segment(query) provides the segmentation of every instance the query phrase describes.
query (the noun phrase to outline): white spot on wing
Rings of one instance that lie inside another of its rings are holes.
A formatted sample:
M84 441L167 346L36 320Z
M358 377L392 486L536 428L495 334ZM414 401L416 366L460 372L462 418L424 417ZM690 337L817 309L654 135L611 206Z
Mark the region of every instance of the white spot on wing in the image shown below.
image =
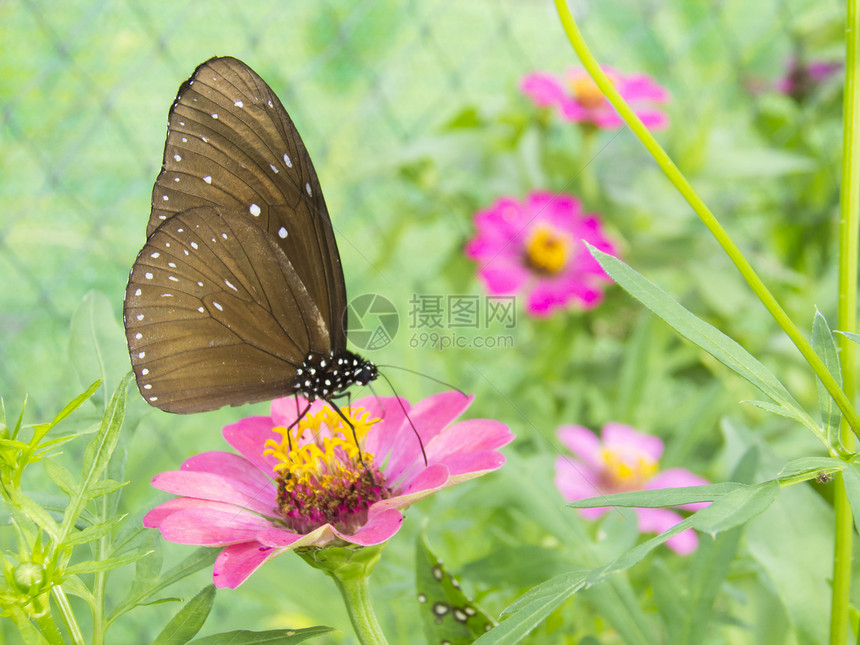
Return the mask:
M167 195L163 195L162 197L163 201L169 201L169 197Z
M225 279L224 281L227 286L235 291L239 292L238 291L238 290L229 280Z
M211 184L212 182L212 177L208 175L203 177L203 181L207 183L207 184Z
M312 190L310 186L309 182L306 182L305 187L306 191L309 196L312 196Z
M191 247L196 250L199 248L198 244L195 242L194 241L190 242L190 244Z
M150 272L146 272L144 275L145 278L149 280L150 280L153 278L153 274Z
M138 357L139 359L143 359L145 356L145 352L141 351L143 352L139 352Z
M240 108L244 106L243 102L240 100L238 100L234 102L234 106L239 107L241 107Z
M140 296L142 292L140 288L138 288L135 292L134 296Z
M219 310L219 311L223 311L223 307L218 302L214 301L213 302L213 306Z
M256 217L260 215L261 213L261 207L254 203L252 203L249 208L250 213L254 216Z
M218 118L218 114L216 113L212 113L211 116L212 118L217 120Z
M288 232L285 227L282 226L278 231L278 234L281 239L285 239L288 235Z
M144 316L144 314L138 314L136 317L137 320L139 321L143 320Z
M149 374L149 369L147 368L143 368L141 371L141 375L145 375Z
M173 157L176 162L180 162L181 160L181 156L175 153Z
M269 164L271 169L274 171L272 172L278 173L279 171L277 167L273 164Z
M150 257L154 258L158 258L160 255L160 253L156 251L156 252L151 253Z
M292 163L290 158L285 152L283 156L283 157L287 167L292 167Z

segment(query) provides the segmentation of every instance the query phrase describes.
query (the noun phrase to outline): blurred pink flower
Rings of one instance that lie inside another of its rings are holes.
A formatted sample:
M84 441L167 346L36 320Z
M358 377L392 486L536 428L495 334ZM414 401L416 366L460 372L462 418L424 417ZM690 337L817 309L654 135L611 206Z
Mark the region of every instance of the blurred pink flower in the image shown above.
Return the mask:
M478 212L475 216L476 235L466 245L466 254L480 264L478 274L489 294L496 295L524 292L528 294L526 306L528 312L536 316L548 316L574 302L586 309L595 307L603 298L602 284L610 280L587 250L584 240L606 253L615 254L614 244L603 234L601 222L596 216L583 214L579 200L569 195L555 195L546 191L532 191L523 203L508 197L500 198L487 209Z
M776 83L776 89L780 92L790 96L799 102L803 101L814 91L816 87L829 78L842 70L844 64L840 61L828 62L823 61L804 63L795 57L789 61L787 75Z
M577 457L558 456L555 468L555 484L567 502L616 493L667 488L707 485L708 481L683 468L674 468L658 473L658 462L664 450L663 442L657 437L639 432L626 424L608 423L603 426L600 439L586 427L573 425L561 426L558 431L559 440ZM636 508L639 532L662 533L683 520L679 514L664 508ZM688 529L669 539L665 544L683 556L693 552L699 543L694 529ZM608 507L577 509L586 519L597 519L608 511ZM697 510L708 504L699 503L680 506L687 510Z
M520 88L539 107L557 107L563 119L578 123L590 123L601 129L613 130L621 127L625 123L583 68L570 68L562 79L548 72L535 72L523 77ZM646 74L624 75L610 67L604 65L603 70L646 127L654 130L665 129L669 123L668 116L654 105L663 104L669 100L669 92Z
M365 397L342 409L354 425L355 435L332 408L317 400L297 426L287 431L297 418L296 404L291 397L272 401L270 416L248 417L223 429L224 438L238 453L216 451L199 454L187 460L178 471L163 472L153 479L152 486L179 496L156 507L144 517L144 526L158 528L165 539L173 542L223 548L214 565L213 578L216 587L235 588L262 564L282 553L299 547L353 544L363 546L377 545L393 537L403 521L402 509L442 489L497 469L505 462L498 450L514 438L507 426L494 420L474 419L452 423L473 401L458 392L446 392L427 398L410 408L408 401L391 398ZM426 466L412 424L418 430L426 452ZM301 410L307 401L297 396ZM402 408L409 411L410 426Z

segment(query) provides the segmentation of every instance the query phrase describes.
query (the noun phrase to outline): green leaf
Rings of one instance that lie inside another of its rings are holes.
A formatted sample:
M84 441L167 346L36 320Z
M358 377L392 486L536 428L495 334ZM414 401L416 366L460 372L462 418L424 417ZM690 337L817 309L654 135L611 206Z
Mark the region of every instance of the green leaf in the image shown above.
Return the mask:
M475 645L504 644L513 644L518 642L544 621L546 617L556 609L571 596L585 586L589 572L584 570L574 570L559 575L531 589L507 608L503 613L510 615L497 626L474 641Z
M620 260L588 245L592 255L606 272L623 288L671 326L679 333L704 350L759 389L785 410L787 415L800 421L825 443L826 438L821 429L801 407L780 381L760 362L735 341L711 325L694 315L654 284Z
M88 587L83 583L79 577L75 576L70 576L62 582L62 586L65 591L82 599L88 603L92 607L95 605L94 596Z
M467 597L453 578L444 568L441 561L430 549L423 535L419 535L416 540L416 585L421 617L427 641L431 643L447 642L453 645L468 645L494 625L494 621Z
M48 475L51 479L60 489L64 493L70 498L75 495L77 488L77 483L75 479L67 469L61 465L49 459L43 459L42 463Z
M714 535L722 531L728 530L746 522L758 515L768 508L776 498L780 490L779 483L775 480L770 480L754 486L744 486L731 492L709 506L702 509L692 516L693 525L697 530Z
M835 331L856 343L860 344L860 334L849 332L837 330Z
M860 473L858 464L855 462L850 464L842 471L846 494L852 510L856 530L860 531Z
M66 575L78 575L88 573L93 573L103 571L110 571L132 563L144 556L145 554L137 552L123 556L96 561L86 561L75 564L65 569Z
M134 376L132 372L128 372L120 382L115 391L107 408L98 432L85 450L82 471L81 484L82 490L87 490L99 477L105 469L116 445L124 416L127 391Z
M106 397L103 392L110 392L118 382L127 363L126 344L122 328L114 316L112 303L102 292L90 291L85 295L72 316L68 351L71 362L82 382L89 383L98 378L104 385L104 390L93 394L94 402L100 407L104 406Z
M130 482L121 482L109 479L105 479L97 482L90 486L89 490L87 492L87 496L89 500L112 493L126 486Z
M86 390L71 401L57 414L51 422L34 426L34 432L33 437L30 443L35 445L39 443L44 436L54 427L70 415L86 401L91 397L101 384L101 382L97 380L90 385Z
M567 505L572 508L590 508L610 506L649 508L655 508L677 506L701 502L712 502L739 489L748 488L745 484L728 482L717 484L637 491L607 495L575 501Z
M147 583L134 584L128 595L111 612L106 623L110 624L121 615L136 606L146 603L149 597L161 591L170 585L202 569L212 566L219 553L218 549L202 547L195 551L179 564L160 577ZM157 535L155 531L149 530L152 534Z
M66 546L74 546L87 543L100 538L108 534L115 525L124 519L124 516L117 516L103 522L88 527L80 531L73 531L68 534L63 543Z
M152 645L186 645L201 629L213 606L216 590L215 586L210 584L204 588L195 596L172 618L153 642Z
M777 478L780 479L822 471L829 473L842 470L848 466L847 462L836 458L822 457L803 457L789 461L784 465Z
M191 641L192 645L293 645L317 636L334 631L334 629L326 626L318 626L302 629L286 629L257 632L239 630L212 635Z
M829 326L824 316L816 309L813 325L812 345L814 350L822 360L841 389L842 386L842 378L837 348ZM830 446L836 446L840 444L839 431L842 415L836 403L821 381L816 376L820 412Z

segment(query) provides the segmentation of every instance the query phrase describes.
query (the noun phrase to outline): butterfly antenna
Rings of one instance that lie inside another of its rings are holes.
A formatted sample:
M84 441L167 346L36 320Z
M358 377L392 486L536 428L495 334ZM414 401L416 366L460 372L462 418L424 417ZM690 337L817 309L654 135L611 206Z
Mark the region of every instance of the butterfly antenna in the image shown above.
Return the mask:
M412 429L418 440L425 466L425 468L428 464L427 457L423 442L417 429L411 419L406 409L391 382L382 372L377 372L387 383L392 391Z
M465 397L469 396L459 388L451 384L421 372L400 366L380 364L376 367L390 369L396 369L418 375L442 385L443 385L456 391Z

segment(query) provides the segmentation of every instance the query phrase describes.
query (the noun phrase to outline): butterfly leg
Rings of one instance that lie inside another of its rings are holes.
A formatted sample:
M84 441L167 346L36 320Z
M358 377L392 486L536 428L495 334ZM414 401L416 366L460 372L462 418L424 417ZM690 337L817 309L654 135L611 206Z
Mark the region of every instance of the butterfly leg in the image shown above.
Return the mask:
M345 395L349 398L349 392L341 394L336 397L332 397L323 400L328 403L349 427L352 433L356 446L358 445L358 440L354 426L348 417L344 415L340 408L334 403L334 398L341 398ZM361 452L359 448L359 461L372 480L374 480L373 474L364 461Z

